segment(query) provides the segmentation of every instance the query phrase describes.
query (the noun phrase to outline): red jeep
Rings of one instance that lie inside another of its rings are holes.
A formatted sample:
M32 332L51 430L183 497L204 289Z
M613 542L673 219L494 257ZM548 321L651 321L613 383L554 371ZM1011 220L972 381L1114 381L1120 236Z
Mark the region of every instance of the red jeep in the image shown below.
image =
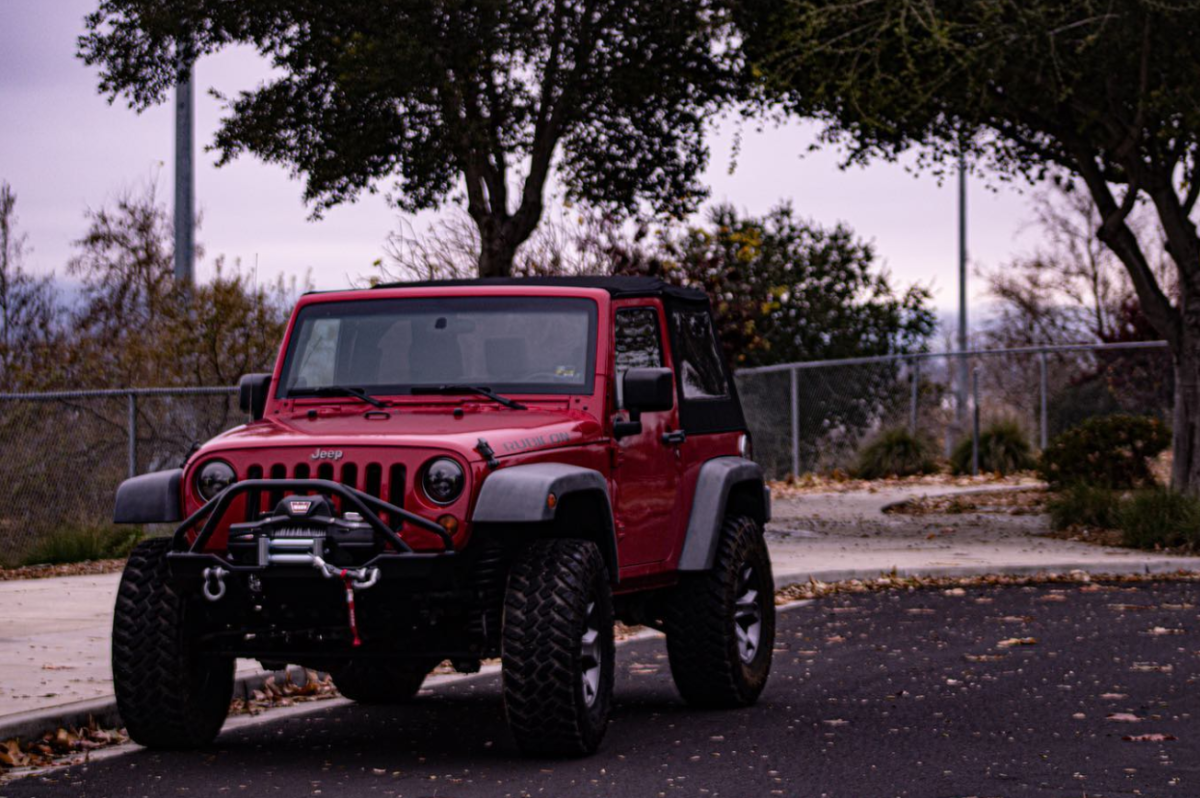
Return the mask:
M769 674L774 636L773 578L763 533L770 507L761 469L753 462L739 398L715 336L706 295L646 277L438 281L304 296L294 311L274 373L243 377L239 396L252 421L206 442L179 469L134 477L119 486L114 514L117 523L179 523L173 537L146 540L131 555L121 583L114 617L113 670L118 707L133 740L155 748L205 746L220 732L232 694L235 657L256 658L269 668L292 662L330 673L343 696L367 704L413 699L430 670L447 659L463 673L478 670L482 658L501 657L506 717L521 751L579 755L595 751L606 730L614 675L614 619L664 630L673 678L686 702L702 707L742 707L756 701Z

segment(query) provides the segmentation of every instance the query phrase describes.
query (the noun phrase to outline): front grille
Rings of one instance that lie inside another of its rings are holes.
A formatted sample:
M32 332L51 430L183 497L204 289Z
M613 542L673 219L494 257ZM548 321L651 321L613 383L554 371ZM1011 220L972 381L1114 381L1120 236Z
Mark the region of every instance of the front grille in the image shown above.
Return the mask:
M269 479L305 479L314 478L338 482L403 508L406 485L406 466L402 463L390 463L370 462L363 464L352 462L340 461L335 463L323 462L318 465L314 474L308 462L301 462L290 465L282 463L258 463L247 466L241 476L246 479L261 479L265 473ZM272 490L264 496L257 492L248 493L246 500L246 521L256 520L262 513L271 512L283 498L284 491ZM334 508L339 514L343 511L341 498L333 497ZM393 526L398 525L400 519L391 519L382 513L381 519Z

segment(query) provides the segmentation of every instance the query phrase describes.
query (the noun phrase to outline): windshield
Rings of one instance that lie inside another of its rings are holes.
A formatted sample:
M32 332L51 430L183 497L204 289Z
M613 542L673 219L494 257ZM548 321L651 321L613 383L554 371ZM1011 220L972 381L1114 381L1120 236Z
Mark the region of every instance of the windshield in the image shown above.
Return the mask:
M311 393L315 389L337 386L361 389L369 394L407 394L415 387L458 385L482 386L499 393L555 394L590 394L593 384L597 306L593 300L580 298L491 296L364 300L322 303L306 306L300 312L288 346L278 398Z

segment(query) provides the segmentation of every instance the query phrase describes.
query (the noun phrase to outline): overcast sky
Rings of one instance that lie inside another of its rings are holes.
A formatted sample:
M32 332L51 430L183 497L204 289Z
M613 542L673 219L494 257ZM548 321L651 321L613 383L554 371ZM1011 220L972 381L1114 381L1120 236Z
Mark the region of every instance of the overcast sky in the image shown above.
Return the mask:
M103 204L122 189L157 180L161 197L169 200L173 169L173 118L169 104L138 115L120 103L111 106L96 92L97 74L74 56L83 16L96 6L95 0L0 0L0 178L9 181L17 194L20 223L34 250L28 264L36 272L63 271L74 241L84 230L83 211ZM932 286L939 309L948 310L957 303L957 218L955 185L939 186L930 176L914 177L898 165L876 164L867 169L839 170L836 152L804 153L816 134L813 126L798 123L758 133L746 125L736 171L729 171L735 126L720 123L711 137L712 159L704 181L712 188L711 202L726 201L749 213L763 213L780 200L791 200L798 214L825 224L844 222L873 244L900 284L916 282ZM221 170L214 167L215 156L200 149L210 143L222 109L205 91L211 86L228 93L255 86L268 72L254 52L238 49L201 60L196 68L197 130L196 201L204 221L199 237L209 256L197 267L200 280L210 274L214 254L240 259L248 268L257 261L260 278L310 273L317 288L337 288L368 272L399 217L380 193L328 212L321 221L312 221L300 198L302 186L283 169L245 157ZM1028 229L1031 196L1008 187L994 194L972 180L969 203L969 247L973 266L995 267L1034 247L1036 234ZM411 220L421 230L431 216Z

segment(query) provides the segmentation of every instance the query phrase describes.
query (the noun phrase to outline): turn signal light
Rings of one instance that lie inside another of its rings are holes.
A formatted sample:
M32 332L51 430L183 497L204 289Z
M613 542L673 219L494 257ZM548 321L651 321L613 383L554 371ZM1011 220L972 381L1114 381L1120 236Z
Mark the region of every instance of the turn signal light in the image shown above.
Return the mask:
M437 520L437 523L445 529L447 533L453 536L458 531L459 525L458 519L454 516L449 514L441 515Z

